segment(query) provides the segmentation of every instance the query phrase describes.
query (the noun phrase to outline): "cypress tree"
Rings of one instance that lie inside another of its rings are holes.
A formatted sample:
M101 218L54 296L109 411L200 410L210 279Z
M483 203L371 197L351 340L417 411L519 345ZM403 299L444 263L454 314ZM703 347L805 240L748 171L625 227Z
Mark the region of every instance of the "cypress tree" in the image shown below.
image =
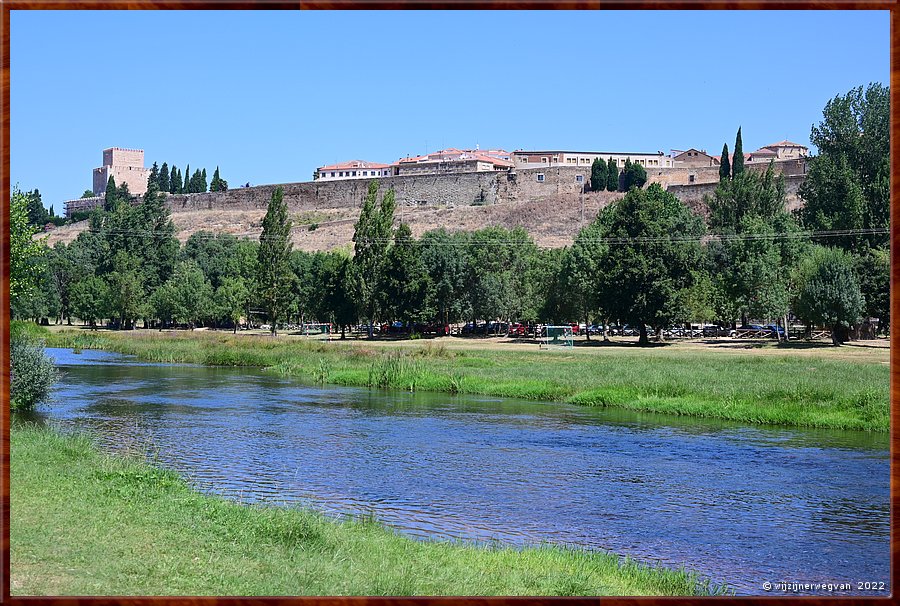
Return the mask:
M201 178L199 182L199 192L203 193L207 191L207 174L205 168L201 171Z
M618 189L619 173L618 168L614 160L611 157L608 161L607 170L607 191L617 191Z
M189 168L189 163L186 167L183 178L183 193L192 193L191 185L190 181L191 175Z
M739 175L744 172L744 158L742 150L742 144L741 129L739 126L737 133L733 158L732 171L732 177L735 178Z
M729 152L728 147L726 142L723 146L722 154L720 160L720 166L719 170L720 182L729 179L731 175L731 170L729 156Z
M182 193L182 182L179 170L176 166L173 165L170 175L170 187L169 189L170 193Z
M118 194L114 178L111 174L108 179L105 195L104 204L104 210L108 212L114 209L118 195Z
M592 164L591 171L591 191L601 191L606 189L607 183L607 163L599 158L595 158Z
M160 191L167 192L171 192L171 186L168 166L166 162L164 162L160 170L158 183Z
M159 168L156 162L154 162L151 169L148 179L148 189L151 184L159 185L159 177L160 175Z

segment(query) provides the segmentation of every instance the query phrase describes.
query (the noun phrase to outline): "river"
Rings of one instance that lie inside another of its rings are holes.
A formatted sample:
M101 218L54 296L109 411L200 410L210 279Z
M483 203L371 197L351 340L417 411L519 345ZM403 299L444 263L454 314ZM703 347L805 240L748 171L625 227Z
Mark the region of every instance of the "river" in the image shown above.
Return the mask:
M109 352L47 349L65 374L54 391L54 401L38 415L64 427L90 431L105 448L148 452L160 464L178 471L199 489L248 502L310 506L331 515L370 514L401 533L420 538L527 544L552 543L607 550L643 561L688 567L743 594L765 594L763 583L853 583L849 593L886 596L887 592L857 591L856 582L883 582L889 588L889 452L886 434L753 426L727 422L486 397L312 386L256 370L145 363Z

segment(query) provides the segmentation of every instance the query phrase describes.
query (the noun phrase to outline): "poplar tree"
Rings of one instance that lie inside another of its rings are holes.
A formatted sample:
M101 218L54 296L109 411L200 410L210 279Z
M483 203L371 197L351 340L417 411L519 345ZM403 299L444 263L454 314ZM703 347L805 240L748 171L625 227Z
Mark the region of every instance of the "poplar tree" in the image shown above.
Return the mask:
M160 169L158 182L160 191L167 192L171 192L171 186L168 166L165 161Z
M731 168L727 143L726 142L723 146L722 154L720 158L720 166L719 170L720 182L729 179L731 175Z
M279 186L274 191L263 221L257 258L257 276L258 292L263 308L267 314L273 336L277 336L277 323L283 316L289 305L291 280L292 274L289 261L292 245L290 238L291 222L286 204L283 199L283 189Z
M610 157L607 167L607 185L606 189L609 191L617 191L618 189L619 173L618 168L614 160Z
M353 239L355 250L353 261L357 299L360 309L368 321L368 333L371 338L373 333L372 325L376 318L386 255L391 243L393 216L395 208L395 195L393 189L389 189L382 198L380 206L376 206L379 185L377 180L371 180L358 222L355 226Z
M741 128L739 127L736 137L732 168L732 176L735 178L744 172L744 156L742 150L742 145Z

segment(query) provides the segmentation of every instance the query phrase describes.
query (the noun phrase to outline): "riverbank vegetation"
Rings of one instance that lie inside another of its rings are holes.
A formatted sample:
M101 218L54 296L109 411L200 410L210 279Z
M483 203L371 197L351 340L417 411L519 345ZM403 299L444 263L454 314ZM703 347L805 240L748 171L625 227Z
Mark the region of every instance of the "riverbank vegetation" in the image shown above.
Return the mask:
M613 595L704 595L721 591L688 572L644 565L611 554L548 546L524 549L442 542L417 541L400 536L369 518L337 521L308 510L243 505L193 491L175 473L150 466L139 459L101 454L85 436L65 436L44 428L20 424L11 431L11 510L10 543L11 595Z
M368 342L310 341L303 338L238 335L222 332L93 331L71 329L45 332L48 346L103 349L132 355L150 361L264 368L308 382L409 390L475 394L626 408L634 410L734 420L739 422L878 431L889 430L888 384L889 372L885 360L829 355L837 352L827 347L819 354L776 350L762 354L749 350L726 352L713 348L707 351L665 346L644 349L625 344L577 348L567 351L483 349L448 346L454 339L428 340L403 346L378 346Z
M804 207L788 212L784 180L773 165L744 164L739 129L733 160L702 209L690 208L656 183L645 184L628 161L623 179L628 194L601 210L565 249L540 249L523 228L488 227L468 233L439 229L414 237L408 226L396 221L394 191L380 191L377 179L371 182L354 231L353 250L310 253L290 249L291 218L280 187L273 192L260 242L198 231L180 246L159 183L151 179L139 205L115 196L115 186L108 188L106 204L92 215L90 228L69 245L59 244L48 252L39 274L39 288L12 301L15 318L75 320L118 327L236 327L238 323L266 324L273 333L283 324L330 323L343 328L364 323L440 326L474 320L557 324L570 323L631 325L639 330L641 344L648 344L653 333L663 340L666 328L691 323L746 325L753 321L787 326L792 320L830 328L834 343L840 345L865 318L877 318L877 329L888 330L889 257L888 252L889 155L887 86L872 84L832 98L810 135L821 154L808 160L808 176L799 191ZM618 184L619 168L611 167Z

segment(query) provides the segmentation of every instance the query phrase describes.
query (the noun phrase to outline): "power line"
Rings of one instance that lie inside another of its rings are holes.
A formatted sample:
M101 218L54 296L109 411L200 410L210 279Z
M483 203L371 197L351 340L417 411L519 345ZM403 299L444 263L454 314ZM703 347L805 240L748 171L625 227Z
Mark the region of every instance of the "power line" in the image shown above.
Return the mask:
M730 242L735 241L775 241L830 238L872 235L889 235L889 228L861 228L840 230L801 231L777 233L755 233L723 234L636 236L614 236L603 238L576 238L578 242L588 244L605 244L706 243L712 241ZM427 241L412 238L405 243L424 246L535 246L534 240L512 239L465 239L457 241ZM96 229L90 228L87 233L125 236L170 237L175 235L169 232L156 232L149 230L122 230ZM196 232L188 237L203 240L211 240L229 236L237 240L261 241L278 239L278 237L253 237L207 232ZM368 243L393 243L394 237L388 238L370 238L358 241ZM450 234L467 232L447 232Z

